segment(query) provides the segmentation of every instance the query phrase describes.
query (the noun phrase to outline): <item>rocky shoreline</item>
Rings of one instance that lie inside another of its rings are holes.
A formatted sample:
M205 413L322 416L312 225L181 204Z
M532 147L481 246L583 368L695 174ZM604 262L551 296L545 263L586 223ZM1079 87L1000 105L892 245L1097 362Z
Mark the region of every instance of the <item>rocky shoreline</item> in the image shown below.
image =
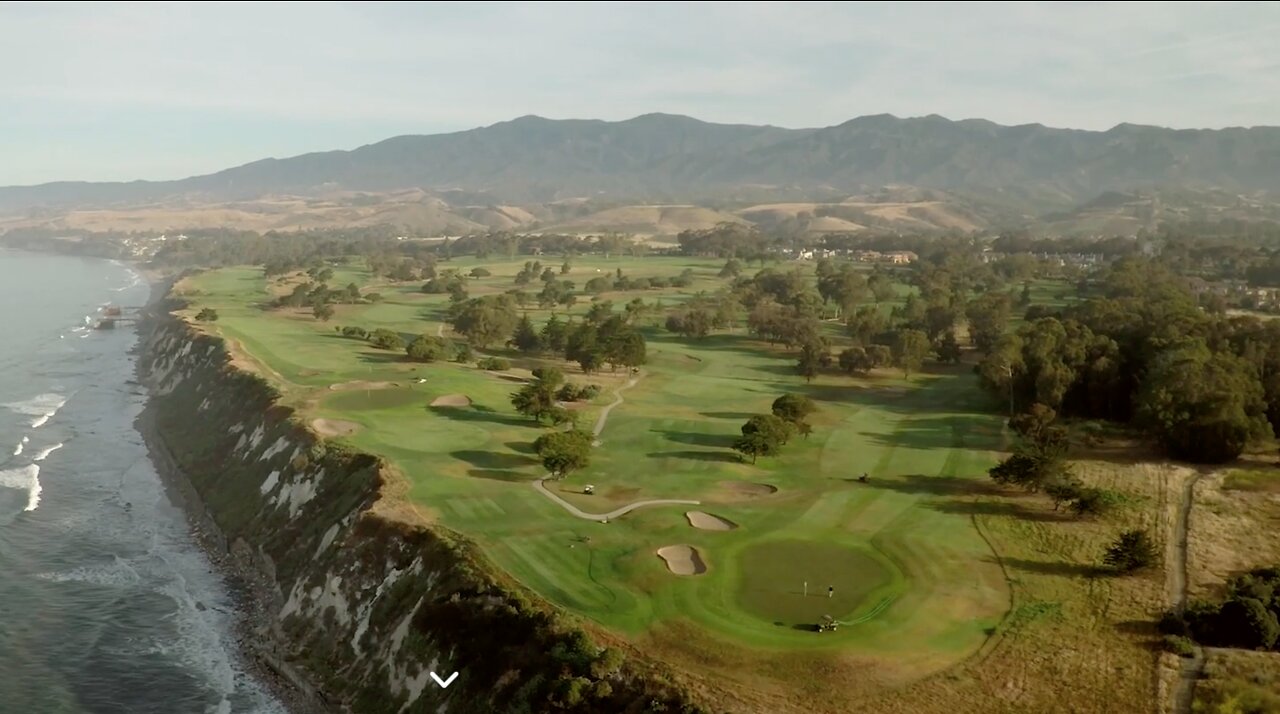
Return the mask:
M235 607L233 629L239 661L245 672L267 689L288 714L326 714L332 710L324 706L310 686L284 662L273 633L273 619L269 606L279 607L279 595L269 585L258 570L236 554L217 526L200 497L176 463L156 426L154 412L149 402L135 420L134 426L142 437L153 465L171 499L186 515L194 539L230 590ZM174 278L138 269L150 283L150 295L137 325L137 339L133 348L136 380L150 391L151 386L140 359L149 335L165 312L165 301L174 282Z

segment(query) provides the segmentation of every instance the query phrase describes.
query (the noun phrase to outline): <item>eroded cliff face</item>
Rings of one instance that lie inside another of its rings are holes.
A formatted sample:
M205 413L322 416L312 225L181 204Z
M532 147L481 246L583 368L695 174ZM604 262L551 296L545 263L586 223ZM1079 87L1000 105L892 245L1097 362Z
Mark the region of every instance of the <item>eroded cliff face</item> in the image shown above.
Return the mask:
M663 681L632 675L616 652L602 650L552 611L499 584L474 547L460 536L438 527L406 524L386 515L381 503L390 476L380 459L320 440L298 423L290 409L277 405L277 393L262 379L234 367L223 342L169 315L160 315L144 336L139 367L153 394L148 407L152 446L167 455L196 504L216 526L224 546L251 582L267 622L258 656L307 690L322 711L387 712L698 711ZM429 679L431 670L445 677L456 670L461 674L446 690Z

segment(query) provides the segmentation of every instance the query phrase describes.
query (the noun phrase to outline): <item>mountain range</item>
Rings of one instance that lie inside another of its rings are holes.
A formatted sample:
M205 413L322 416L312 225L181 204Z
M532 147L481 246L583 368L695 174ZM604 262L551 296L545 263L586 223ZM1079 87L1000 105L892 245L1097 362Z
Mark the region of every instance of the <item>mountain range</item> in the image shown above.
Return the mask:
M678 115L648 114L624 121L556 120L527 116L477 129L445 134L400 136L352 150L320 152L283 159L265 159L215 173L175 181L111 183L64 182L0 189L0 211L12 214L178 202L203 204L254 201L269 197L321 197L357 193L384 194L416 192L451 206L533 206L587 200L605 208L635 204L697 204L709 210L739 209L796 201L820 205L843 204L891 186L937 192L966 204L975 224L992 211L1011 216L1037 216L1089 205L1108 192L1131 195L1172 190L1244 198L1280 191L1280 127L1183 130L1123 124L1106 131L1061 130L1036 124L1005 126L982 120L953 121L936 115L923 117L863 116L829 128L801 129L709 123Z

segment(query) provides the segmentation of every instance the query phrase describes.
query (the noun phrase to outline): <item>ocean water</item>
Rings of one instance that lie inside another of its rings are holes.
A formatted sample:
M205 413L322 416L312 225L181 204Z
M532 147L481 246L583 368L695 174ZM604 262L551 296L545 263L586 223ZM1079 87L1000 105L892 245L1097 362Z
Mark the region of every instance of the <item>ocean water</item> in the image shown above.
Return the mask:
M144 403L144 391L133 382L133 328L99 331L88 328L103 305L142 306L148 287L127 266L111 261L0 251L0 714L126 713L131 714L280 714L284 711L242 667L232 631L233 597L194 543L181 512L169 500L132 423Z

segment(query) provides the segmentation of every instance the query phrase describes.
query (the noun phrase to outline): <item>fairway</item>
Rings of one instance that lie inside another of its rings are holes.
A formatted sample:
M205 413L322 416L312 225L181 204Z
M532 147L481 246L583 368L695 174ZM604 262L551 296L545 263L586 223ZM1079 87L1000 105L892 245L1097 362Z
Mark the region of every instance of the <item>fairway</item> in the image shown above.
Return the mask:
M805 541L788 540L755 544L740 553L742 578L738 588L738 598L744 610L776 624L811 627L825 614L839 621L850 618L857 610L873 608L892 595L891 586L899 581L891 564L865 550Z
M353 425L332 437L387 458L407 480L406 495L419 513L475 541L492 565L552 605L649 649L677 652L732 649L750 658L739 666L768 672L777 653L806 649L835 670L874 658L905 678L924 676L963 659L981 645L1009 607L1008 584L989 547L973 526L972 495L1000 446L1001 419L990 412L968 365L903 377L900 371L878 370L869 377L851 377L828 369L809 382L795 374L795 354L750 337L741 324L695 340L662 330L662 312L650 312L636 322L647 343L647 361L606 421L588 467L545 487L585 513L607 513L638 501L676 499L700 505L649 505L604 523L579 518L531 484L546 475L530 446L548 428L516 413L509 399L537 366L556 365L572 383L600 385L599 397L575 405L580 425L590 429L632 375L606 369L590 374L552 356L530 357L498 344L474 357L499 356L512 362L508 370L486 371L469 362L413 363L397 352L336 335L335 326L386 327L406 336L452 334L441 324L449 296L422 293L419 283L387 284L352 263L341 268L342 277L383 296L377 304L338 305L328 324L299 309L263 309L291 284L269 282L256 267L220 269L189 278L177 287L191 301L189 312L212 306L221 318L209 328L230 340L241 362L273 382L308 422ZM726 286L718 259L575 256L571 280L624 271L628 276L693 276L689 287L603 293L618 311L636 297L665 309ZM730 447L748 416L769 412L772 400L787 392L809 396L817 405L809 438L794 438L779 456L744 462ZM447 265L464 272L481 265L493 275L466 283L471 297L509 291L524 259L454 260ZM554 311L561 320L580 320L592 303L588 298ZM811 627L824 614L843 622L838 631L816 635ZM539 327L553 312L531 305L521 309ZM822 323L838 351L845 337L838 323ZM896 298L879 306L887 312L914 288L899 284ZM690 510L714 515L713 521L689 519Z

